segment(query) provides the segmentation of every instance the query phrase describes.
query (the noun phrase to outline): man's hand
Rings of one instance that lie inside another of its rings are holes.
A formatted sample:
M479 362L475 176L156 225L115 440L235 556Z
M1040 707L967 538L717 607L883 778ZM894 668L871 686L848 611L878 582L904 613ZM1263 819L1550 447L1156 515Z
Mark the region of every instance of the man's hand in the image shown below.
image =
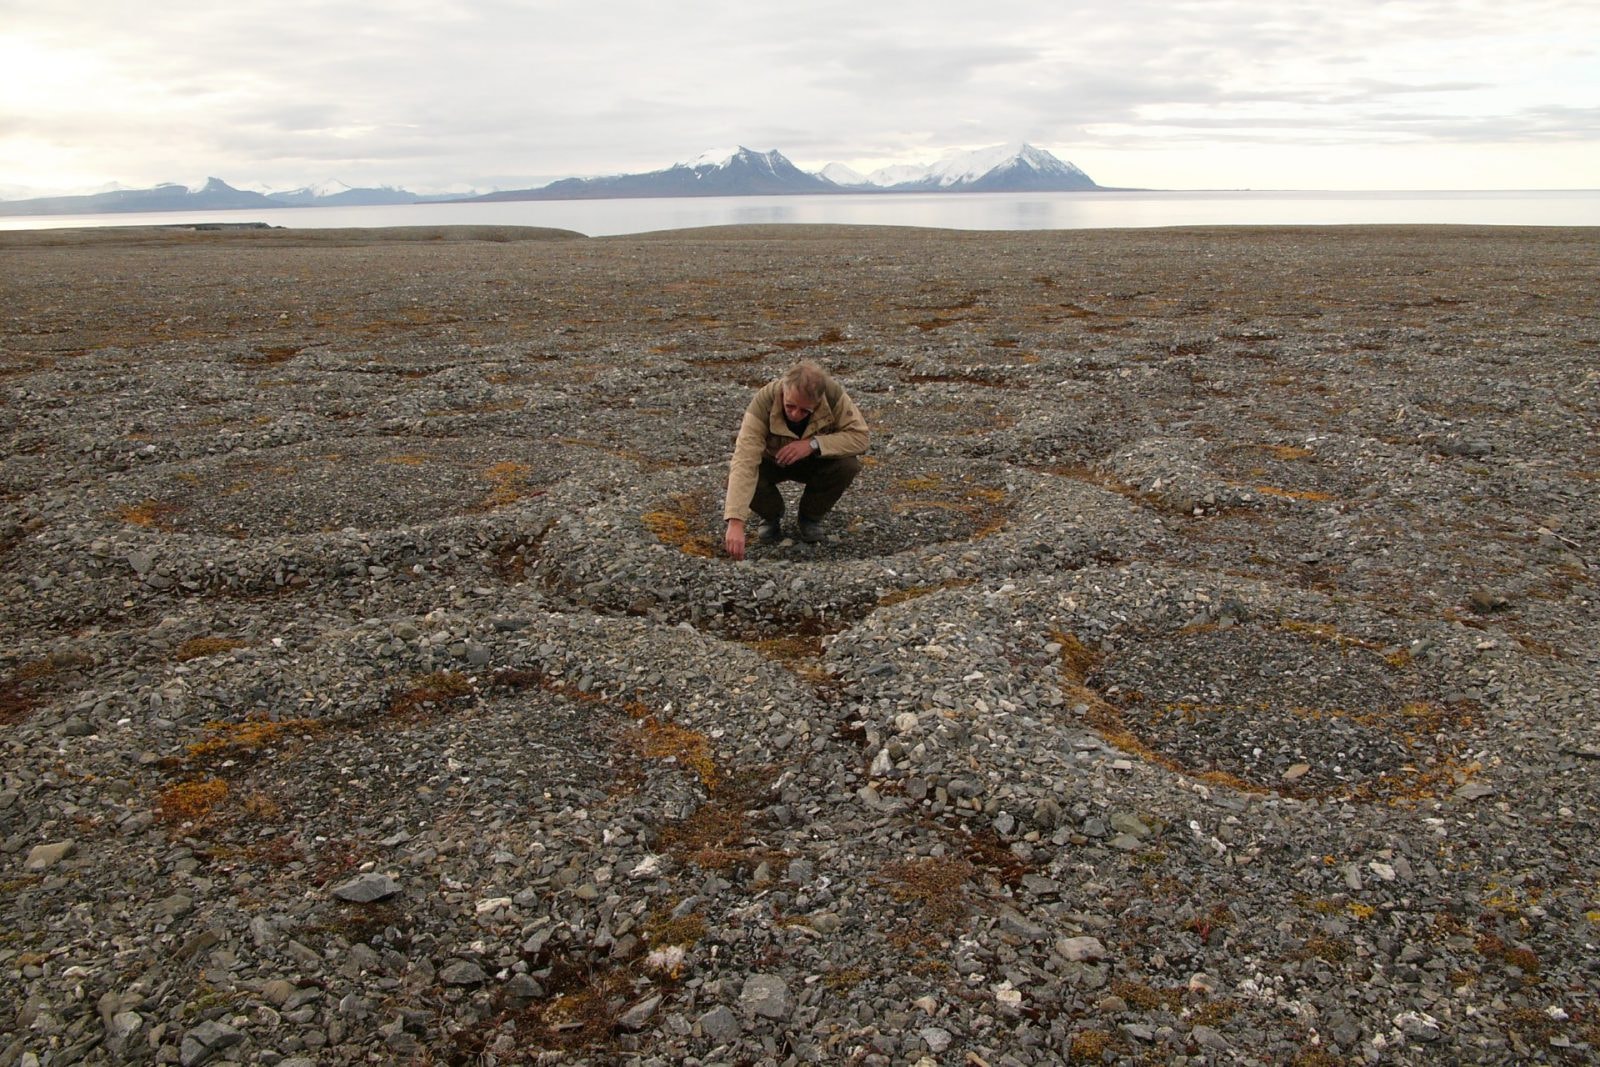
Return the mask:
M735 560L743 560L745 556L746 530L744 521L737 519L733 519L726 522L725 541L725 549L730 557Z
M775 461L781 466L790 466L813 455L810 439L801 439L785 445L775 455Z

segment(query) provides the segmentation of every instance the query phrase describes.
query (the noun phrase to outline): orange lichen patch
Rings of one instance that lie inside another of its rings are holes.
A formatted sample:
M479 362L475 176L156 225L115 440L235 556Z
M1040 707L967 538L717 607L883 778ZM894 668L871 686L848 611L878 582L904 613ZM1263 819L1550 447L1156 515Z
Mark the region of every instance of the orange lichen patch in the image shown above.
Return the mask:
M148 499L137 504L124 506L117 511L115 517L126 524L150 529L169 530L173 528L171 519L183 510L182 505Z
M710 506L710 498L703 492L675 494L664 507L640 516L647 529L663 543L678 548L686 554L710 559L716 555L716 548L707 536L693 532L695 516L704 514Z
M27 719L39 706L41 702L30 686L23 684L14 676L0 681L0 725L14 725Z
M725 872L744 865L750 858L749 851L741 847L749 829L742 811L730 803L712 802L703 805L685 819L662 829L660 839L663 849L706 870Z
M379 458L377 462L385 464L418 467L423 465L430 461L431 457L423 454L398 454Z
M999 507L1008 498L1004 490L989 486L968 484L960 481L948 481L939 474L935 473L899 480L894 487L910 496L891 501L891 509L897 513L937 511L960 513L969 516L976 530L969 537L975 541L991 535L1006 525L1006 517Z
M1111 989L1113 994L1122 998L1129 1006L1142 1011L1150 1011L1160 1007L1176 1010L1182 1006L1185 991L1184 987L1155 988L1143 982L1121 979L1112 982Z
M259 791L253 791L242 798L239 805L242 812L253 819L262 822L275 822L282 818L284 811L283 806L276 800L267 794Z
M891 863L873 878L876 883L886 887L894 901L918 905L918 920L924 926L942 929L952 929L967 913L967 897L965 889L976 873L976 868L965 860L946 857L928 857Z
M1287 632L1316 638L1337 645L1342 651L1354 648L1378 654L1390 666L1396 669L1402 669L1413 665L1413 658L1406 649L1395 649L1385 652L1386 646L1380 642L1346 633L1331 624L1315 623L1290 619L1279 622L1279 628Z
M288 735L308 737L324 729L324 724L315 720L298 719L275 721L262 718L252 718L241 722L212 721L205 724L207 736L201 740L188 745L186 750L190 760L198 762L238 759L259 754L262 750L279 743Z
M1161 507L1164 503L1158 494L1148 492L1122 481L1112 474L1094 467L1076 464L1040 466L1032 468L1042 473L1053 476L1066 478L1096 487L1148 506Z
M185 781L166 788L156 798L154 806L156 817L163 822L171 824L201 821L228 796L229 790L227 783L219 779L211 778Z
M92 658L82 653L66 652L51 654L43 658L20 664L9 674L0 678L0 725L10 725L23 722L44 702L42 695L58 672L92 664Z
M1124 1042L1116 1035L1110 1032L1096 1029L1079 1031L1072 1036L1069 1052L1069 1063L1102 1063L1107 1052L1115 1052L1124 1048Z
M51 676L57 671L57 666L51 657L28 662L17 667L10 676L10 681L21 682L32 682L41 680Z
M430 708L443 710L469 701L475 695L472 683L467 677L457 672L439 671L419 677L408 687L393 694L389 701L389 714L398 717L409 717L418 715Z
M693 946L703 939L707 931L705 920L699 913L693 913L675 919L669 911L658 911L649 916L643 924L643 930L648 943L655 946Z
M719 775L718 785L705 802L683 819L663 825L660 830L660 848L681 861L693 864L705 870L722 873L740 869L751 872L765 862L778 877L786 870L790 854L768 847L751 838L748 816L752 810L761 806L759 798L768 792L778 771L770 766L747 766ZM625 710L638 720L650 716L650 710L637 703L630 703ZM625 745L636 731L631 731L622 738Z
M1218 450L1219 454L1253 454L1285 462L1291 462L1311 459L1315 454L1311 449L1301 446L1270 443L1243 443L1221 446Z
M549 999L535 1003L515 1021L519 1047L550 1052L557 1050L603 1049L609 1047L617 1028L618 1017L633 987L633 976L627 969L616 968L598 973L586 970L558 984L571 987L557 991Z
M1061 666L1064 690L1071 701L1086 706L1085 720L1108 744L1153 765L1211 784L1222 785L1244 792L1263 794L1271 791L1223 771L1195 771L1154 749L1127 727L1121 710L1107 701L1086 682L1099 663L1100 655L1087 648L1075 635L1053 630L1050 637L1061 646Z
M1332 495L1324 492L1308 490L1287 490L1265 485L1254 485L1252 489L1263 495L1281 499L1289 499L1306 502L1328 502L1335 499Z
M241 364L249 366L263 366L280 364L291 360L303 350L303 346L293 345L281 345L279 346L257 346L254 356L244 357L239 360Z
M980 525L973 533L970 539L976 541L983 540L997 533L1006 527L1007 521L1001 517Z
M1528 975L1536 975L1540 967L1538 956L1530 949L1509 944L1497 935L1491 934L1482 934L1477 939L1474 946L1480 955L1516 967Z
M822 638L817 635L792 634L743 642L766 658L786 662L790 662L801 659L815 659L820 657L823 651Z
M906 602L946 589L967 587L975 583L975 578L955 578L931 585L909 587L888 592L881 596L877 602L877 607L887 607Z
M820 660L823 653L822 636L818 634L791 634L767 638L749 639L742 642L764 657L780 664L804 680L816 686L827 686L837 681L837 676L820 665Z
M1051 631L1050 636L1055 643L1061 646L1062 673L1070 685L1083 686L1087 677L1100 662L1100 656L1082 643L1075 635L1061 631Z
M214 637L196 637L188 640L179 645L172 653L172 658L179 662L202 658L241 648L248 647L248 643L237 639Z
M1342 962L1350 957L1352 953L1350 945L1346 940L1315 934L1305 940L1301 946L1290 954L1292 958L1299 960L1318 959L1332 963Z
M629 743L645 758L674 761L694 773L709 792L716 792L719 780L710 739L701 733L675 723L658 719L642 705L631 702L626 708L638 721L638 729L626 736Z
M491 486L490 492L477 506L484 511L514 503L524 495L527 487L527 480L530 469L528 465L512 461L501 461L480 472L479 477Z

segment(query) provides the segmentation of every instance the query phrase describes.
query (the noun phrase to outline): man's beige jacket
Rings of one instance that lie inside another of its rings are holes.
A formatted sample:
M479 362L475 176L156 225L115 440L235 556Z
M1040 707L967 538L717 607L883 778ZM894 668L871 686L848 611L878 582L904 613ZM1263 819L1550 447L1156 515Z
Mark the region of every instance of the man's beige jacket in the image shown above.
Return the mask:
M785 420L782 402L782 383L780 379L769 383L757 391L744 413L733 452L724 509L724 519L748 520L762 457L773 457L784 445L797 439ZM822 457L859 456L867 450L869 438L868 429L862 414L841 386L829 377L804 430L804 437L817 439Z

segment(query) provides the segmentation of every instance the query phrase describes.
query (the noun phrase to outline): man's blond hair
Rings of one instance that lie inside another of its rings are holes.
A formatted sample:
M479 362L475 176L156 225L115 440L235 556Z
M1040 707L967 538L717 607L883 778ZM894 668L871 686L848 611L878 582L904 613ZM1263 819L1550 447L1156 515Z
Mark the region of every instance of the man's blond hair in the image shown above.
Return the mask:
M792 391L813 404L822 399L828 378L827 372L813 360L807 359L795 364L783 377L782 384L786 392Z

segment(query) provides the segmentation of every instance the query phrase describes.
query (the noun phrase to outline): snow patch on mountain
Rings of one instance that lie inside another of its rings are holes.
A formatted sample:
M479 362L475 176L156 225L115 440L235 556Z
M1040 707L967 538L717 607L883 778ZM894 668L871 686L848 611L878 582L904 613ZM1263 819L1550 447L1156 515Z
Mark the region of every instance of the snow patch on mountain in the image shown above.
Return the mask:
M764 173L777 173L781 167L793 167L776 149L760 152L741 145L730 149L718 148L705 151L685 166L698 172L714 170L726 170L740 165Z
M885 188L904 183L919 181L927 177L929 170L929 166L916 164L896 164L876 169L867 175L868 182L873 185Z
M735 157L744 152L750 151L740 146L708 149L686 164L691 169L699 169L705 167L724 167L731 163Z
M949 154L928 168L928 176L941 186L949 186L977 180L992 171L1017 159L1033 162L1044 154L1026 144L996 146L989 148Z
M818 172L819 176L843 187L866 186L872 184L866 176L846 165L838 163L830 163Z
M1094 187L1092 180L1079 168L1027 143L1021 143L948 153L931 165L894 165L875 170L867 176L870 184L882 188L931 191L994 187L1009 176L1021 175L1033 183L1060 181L1066 187Z

